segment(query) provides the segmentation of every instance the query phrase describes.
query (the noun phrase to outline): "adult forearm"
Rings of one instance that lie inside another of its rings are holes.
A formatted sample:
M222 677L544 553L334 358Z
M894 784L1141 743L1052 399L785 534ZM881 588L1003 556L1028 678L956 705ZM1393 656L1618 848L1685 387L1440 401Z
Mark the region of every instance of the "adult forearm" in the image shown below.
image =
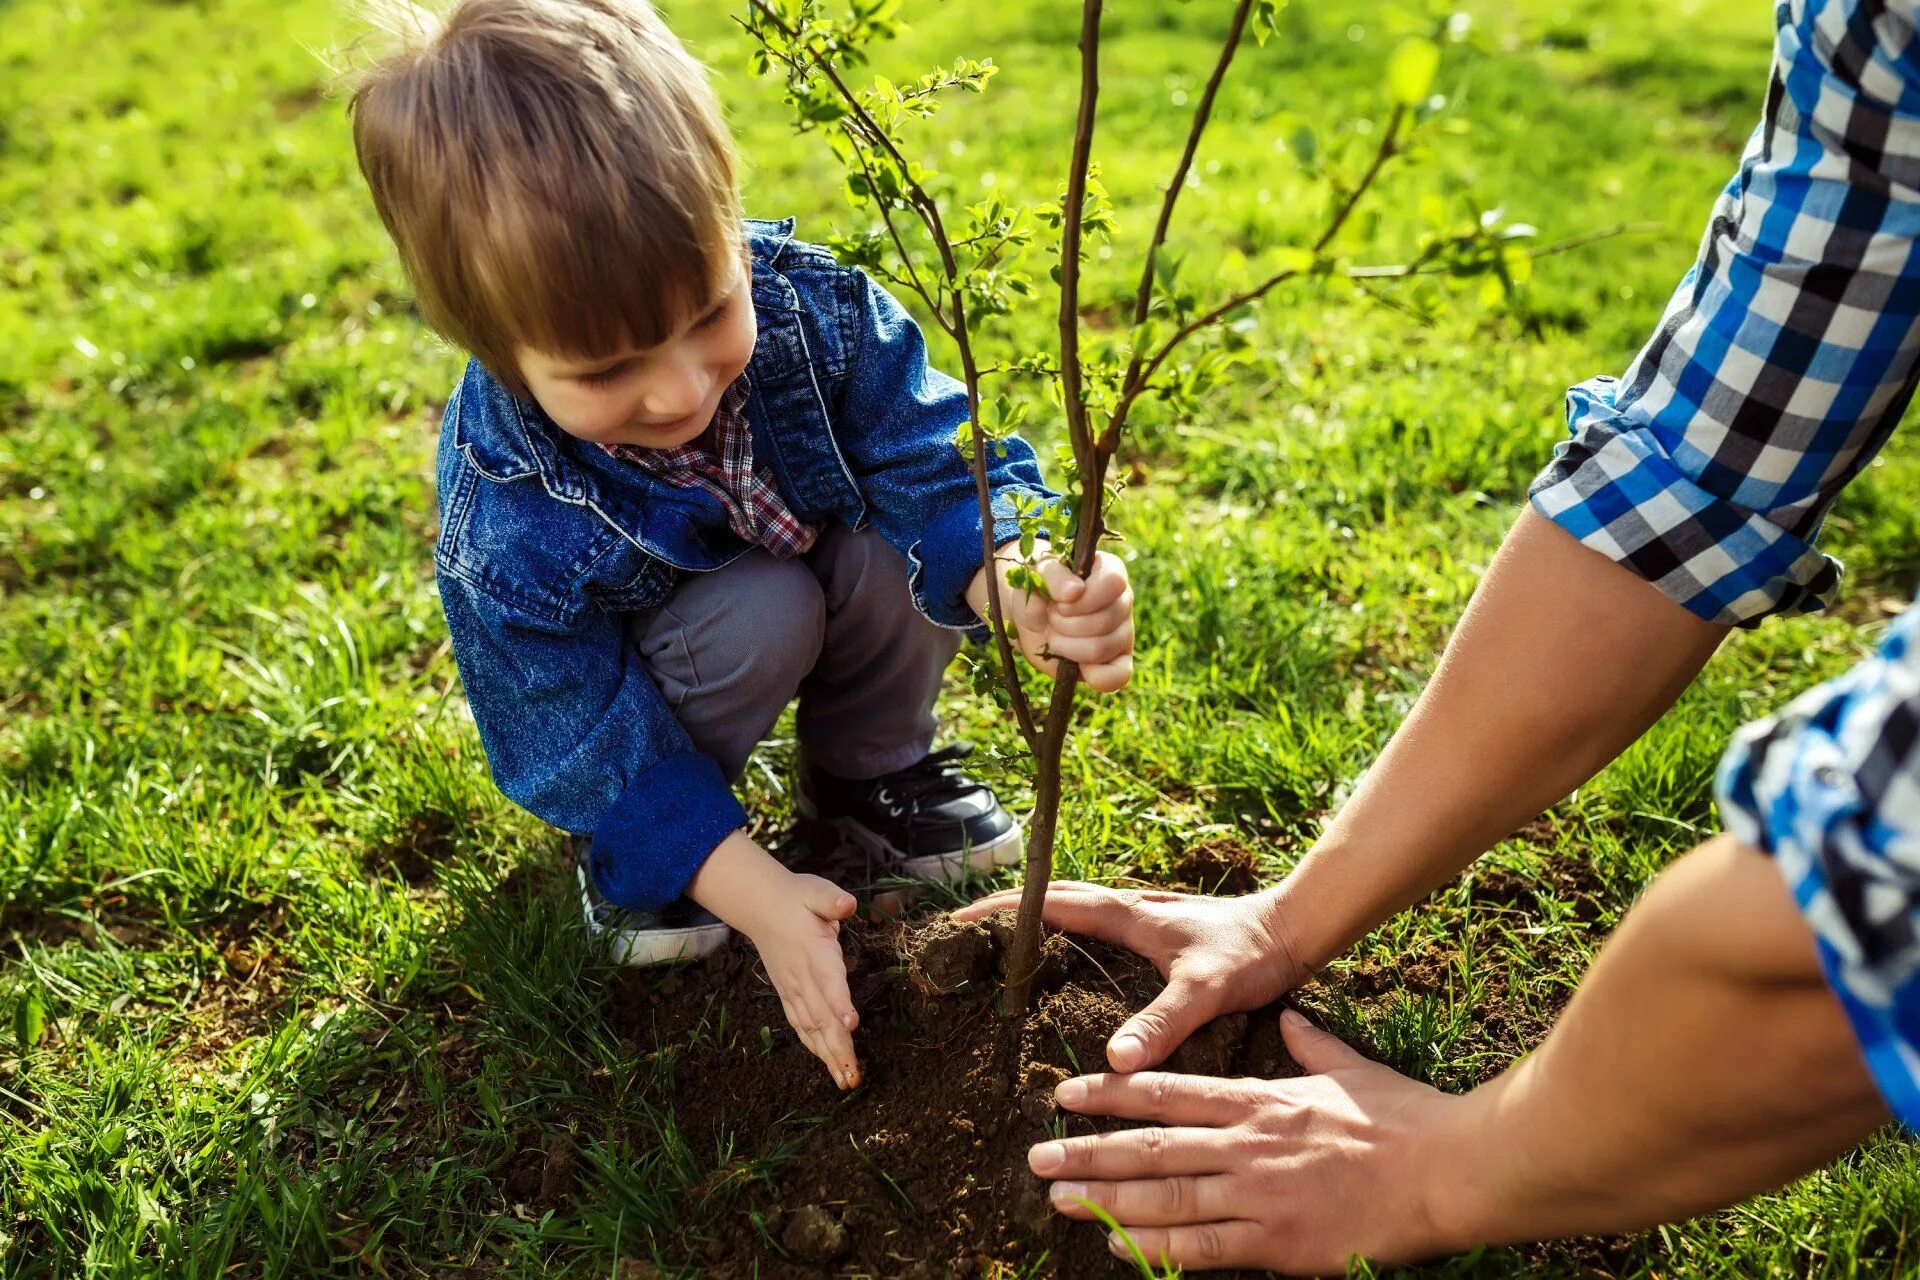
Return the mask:
M1506 1242L1597 1231L1620 1231L1685 1217L1779 1185L1842 1151L1888 1118L1840 1007L1820 976L1810 933L1770 860L1723 837L1682 859L1652 886L1601 955L1542 1049L1473 1095L1456 1116L1449 1177L1482 1175L1459 1183L1449 1232L1459 1242Z
M1307 968L1324 964L1381 921L1446 881L1476 857L1593 775L1650 726L1687 687L1727 631L1690 615L1633 572L1578 544L1573 538L1529 509L1512 528L1414 709L1308 856L1274 893L1278 929Z

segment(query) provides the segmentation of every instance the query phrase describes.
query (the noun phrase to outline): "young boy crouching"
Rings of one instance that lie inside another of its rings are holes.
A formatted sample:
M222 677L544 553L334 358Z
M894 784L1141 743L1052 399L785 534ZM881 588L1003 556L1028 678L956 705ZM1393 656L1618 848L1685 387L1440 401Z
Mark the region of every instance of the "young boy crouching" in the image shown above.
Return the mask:
M359 83L350 105L360 165L430 326L473 356L446 407L439 444L437 577L458 667L497 785L538 817L587 839L579 872L590 926L632 964L710 952L735 928L755 943L800 1037L846 1088L859 1082L850 1034L856 1023L835 935L855 900L832 882L788 870L745 834L746 815L731 789L753 748L797 696L800 811L838 828L905 874L935 879L1016 860L1020 830L987 787L960 769L961 749L935 750L937 690L964 630L980 624L987 584L974 479L953 438L968 409L962 386L928 366L920 330L888 293L779 224L742 217L730 140L704 72L641 0L463 0L443 16L383 4L403 38ZM1118 689L1131 674L1131 596L1121 562L1105 555L1086 581L1050 562L1050 595L1004 593L1024 653L1043 671L1071 658L1095 689ZM1026 443L1010 438L993 460L994 546L1015 540L1014 499L1054 500Z

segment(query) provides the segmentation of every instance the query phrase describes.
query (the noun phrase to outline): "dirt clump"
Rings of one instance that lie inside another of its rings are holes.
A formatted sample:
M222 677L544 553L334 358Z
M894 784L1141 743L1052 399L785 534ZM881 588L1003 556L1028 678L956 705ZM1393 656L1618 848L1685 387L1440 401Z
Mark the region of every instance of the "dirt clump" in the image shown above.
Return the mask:
M1245 1041L1248 1022L1247 1014L1239 1013L1218 1018L1187 1039L1168 1059L1166 1069L1174 1072L1218 1076L1230 1075Z
M508 1164L505 1188L508 1201L533 1205L543 1209L557 1208L572 1196L576 1188L576 1153L573 1141L565 1132L551 1134L543 1144L526 1146Z
M823 1263L830 1262L845 1254L850 1244L846 1227L830 1213L816 1205L805 1205L791 1214L781 1235L782 1248L803 1262Z
M1189 844L1173 859L1172 870L1176 881L1201 893L1220 896L1238 896L1254 892L1262 886L1255 852L1243 843L1228 837L1212 837Z
M1512 908L1536 915L1542 896L1571 904L1573 918L1586 925L1601 922L1610 914L1605 901L1614 896L1593 866L1585 860L1556 854L1541 854L1535 871L1524 873L1485 860L1474 867L1466 883L1467 900L1477 907Z
M939 917L906 939L902 952L914 987L926 996L953 995L978 984L989 972L995 946L995 937L979 924L957 922L948 917Z
M1106 1039L1163 988L1150 962L1106 944L1049 933L1029 1010L1022 1018L1004 1017L998 1005L1012 913L982 924L958 924L943 916L914 923L850 923L842 932L864 1084L843 1095L787 1028L778 999L750 947L739 941L666 984L637 970L617 975L604 1008L615 1032L638 1043L677 1043L675 1069L657 1086L691 1150L730 1150L736 1162L779 1153L768 1174L743 1191L740 1201L688 1246L707 1275L784 1277L999 1275L1074 1277L1116 1274L1102 1229L1058 1215L1027 1165L1028 1148L1051 1137L1131 1127L1129 1122L1084 1118L1054 1108L1053 1089L1071 1075L1106 1070ZM1194 1037L1175 1069L1226 1075L1298 1075L1280 1044L1275 1009L1220 1019Z
M1034 979L1035 986L1042 989L1058 987L1067 979L1070 955L1076 944L1068 935L1050 931L1043 936ZM1004 983L1008 975L1008 961L1012 954L1017 913L1011 910L1003 910L995 913L982 924L992 938L993 973L996 983Z

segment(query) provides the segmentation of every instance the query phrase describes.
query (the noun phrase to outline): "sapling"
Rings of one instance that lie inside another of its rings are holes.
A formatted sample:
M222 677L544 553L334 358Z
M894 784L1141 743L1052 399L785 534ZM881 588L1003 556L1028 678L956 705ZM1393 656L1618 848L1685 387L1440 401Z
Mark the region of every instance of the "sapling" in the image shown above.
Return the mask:
M800 129L822 132L844 168L846 191L855 206L876 211L880 224L868 232L829 237L837 254L919 299L933 322L955 345L970 413L955 439L975 472L984 564L1008 558L1007 583L1016 591L1045 591L1038 560L1057 553L1084 578L1107 532L1112 464L1134 410L1150 396L1188 409L1246 354L1245 330L1254 304L1290 279L1340 275L1357 284L1428 274L1485 275L1505 297L1520 295L1532 257L1521 243L1533 229L1505 223L1497 212L1428 232L1414 261L1384 265L1350 265L1335 244L1385 170L1442 104L1430 96L1444 39L1464 25L1437 13L1429 31L1403 39L1386 65L1387 117L1355 168L1322 157L1312 130L1300 129L1290 141L1297 159L1328 184L1330 203L1321 231L1305 244L1267 249L1268 270L1253 283L1203 300L1165 249L1175 213L1223 82L1247 35L1262 45L1274 33L1284 0L1238 0L1160 204L1122 332L1083 334L1081 273L1093 240L1112 237L1114 213L1094 161L1103 0L1082 0L1077 109L1059 202L1016 204L997 191L955 209L937 171L907 153L907 126L934 113L953 91L982 93L998 69L991 59L962 58L901 84L879 75L852 82L875 43L896 34L898 0L857 0L830 13L820 0L752 0L740 23L753 38L753 69L779 77ZM1041 907L1050 878L1061 798L1062 766L1079 684L1077 667L1062 660L1046 697L1029 691L1016 664L998 573L988 573L987 609L1001 692L1034 763L1034 803L1028 825L1024 884L1002 1005L1007 1014L1024 1014L1039 954ZM1048 384L1064 420L1069 471L1066 502L995 512L987 480L989 452L1030 413L1032 381ZM1057 258L1049 273L1057 298L1058 351L988 367L980 362L984 327L1034 301L1041 288L1021 263L1043 233ZM995 548L995 514L1018 520L1017 548Z

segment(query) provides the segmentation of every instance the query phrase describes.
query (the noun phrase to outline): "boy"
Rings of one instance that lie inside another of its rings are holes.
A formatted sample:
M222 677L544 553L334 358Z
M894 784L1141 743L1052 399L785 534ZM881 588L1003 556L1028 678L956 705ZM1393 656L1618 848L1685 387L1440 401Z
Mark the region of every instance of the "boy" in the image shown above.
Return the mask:
M730 140L703 72L642 0L465 0L440 19L402 5L385 7L402 47L368 69L350 104L359 163L431 327L474 356L445 410L437 471L441 522L435 564L455 656L497 785L553 825L588 836L579 872L590 925L635 964L709 952L736 928L756 944L795 1031L845 1088L857 1084L852 1009L836 934L856 903L840 886L789 871L745 834L746 817L730 788L755 744L797 694L801 754L796 804L911 874L938 876L1014 861L1020 832L988 789L959 770L960 748L933 752L935 695L962 630L979 624L987 588L974 480L953 439L968 410L962 387L927 366L920 331L890 295L778 224L742 218ZM1041 670L1074 659L1094 689L1117 690L1131 674L1131 596L1121 562L1105 555L1085 581L1050 561L1049 596L1003 592L1024 653ZM997 547L1016 538L1015 496L1052 500L1026 443L1012 438L990 472Z

